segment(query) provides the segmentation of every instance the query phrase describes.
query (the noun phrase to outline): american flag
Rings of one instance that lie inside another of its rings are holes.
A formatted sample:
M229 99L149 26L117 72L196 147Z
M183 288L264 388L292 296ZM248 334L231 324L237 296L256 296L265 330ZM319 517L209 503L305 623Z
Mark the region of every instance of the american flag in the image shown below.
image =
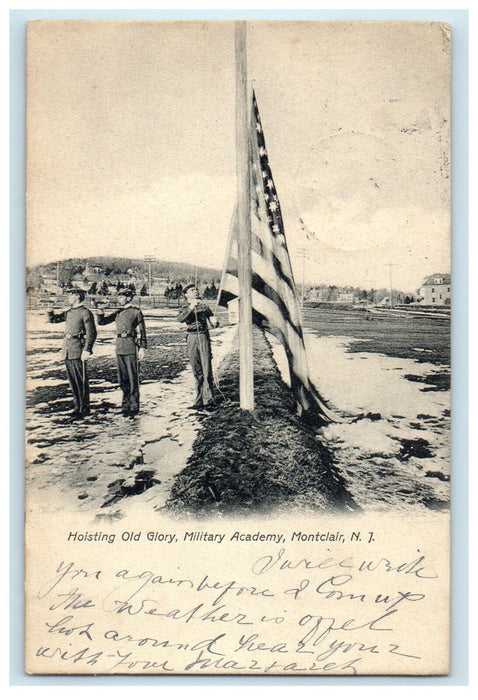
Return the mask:
M253 94L251 115L250 142L251 176L250 180L252 295L253 322L276 337L283 343L289 364L291 388L295 395L300 412L317 413L323 422L335 422L344 420L329 409L310 380L298 301L284 230L280 204L271 171L261 122L255 95ZM238 296L237 249L237 207L232 222L218 299L218 304L226 306L229 301Z

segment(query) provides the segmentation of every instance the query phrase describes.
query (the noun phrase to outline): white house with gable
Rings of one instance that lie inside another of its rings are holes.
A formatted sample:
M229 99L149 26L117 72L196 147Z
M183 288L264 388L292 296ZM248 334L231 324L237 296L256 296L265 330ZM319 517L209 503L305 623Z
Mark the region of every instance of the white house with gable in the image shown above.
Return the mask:
M421 286L417 291L418 298L421 304L432 306L449 306L451 302L451 278L450 274L440 274L442 273L429 276L424 280Z

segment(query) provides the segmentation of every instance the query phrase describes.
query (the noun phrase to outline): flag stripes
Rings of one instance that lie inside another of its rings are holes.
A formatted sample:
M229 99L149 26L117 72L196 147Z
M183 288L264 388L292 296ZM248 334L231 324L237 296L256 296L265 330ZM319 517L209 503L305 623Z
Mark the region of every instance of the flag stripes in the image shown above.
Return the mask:
M252 255L252 288L276 304L285 321L289 323L293 330L302 338L302 329L300 325L300 319L291 317L291 311L293 311L281 295L282 290L277 290L274 286L275 279L268 280L263 278L267 275L268 270L264 269L263 260L257 256ZM236 276L235 270L237 270L237 266L231 268L230 274ZM236 261L230 260L230 263L234 263Z
M249 144L251 165L250 173L252 300L253 322L279 339L284 346L289 366L291 386L301 411L315 413L324 422L343 421L333 411L329 409L310 380L298 301L285 235L280 204L269 164L265 141L255 95L253 93ZM237 232L238 224L236 207L233 216L217 304L224 305L239 295L237 264Z
M252 233L251 240L251 252L256 253L264 259L264 261L273 266L273 272L287 284L293 294L295 294L295 288L293 280L290 278L284 270L280 260L274 253L259 237Z

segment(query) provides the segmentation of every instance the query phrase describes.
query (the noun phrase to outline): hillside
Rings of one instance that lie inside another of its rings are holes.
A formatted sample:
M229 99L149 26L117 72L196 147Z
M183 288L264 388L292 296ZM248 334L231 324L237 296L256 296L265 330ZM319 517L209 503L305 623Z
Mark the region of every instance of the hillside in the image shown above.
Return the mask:
M27 268L29 272L48 273L56 273L57 263L62 268L79 268L78 272L84 268L87 264L92 268L99 267L105 276L126 273L129 269L134 268L141 270L148 270L148 263L142 259L126 258L119 258L108 256L97 256L99 257L76 258L72 258L56 261ZM220 275L220 270L212 268L202 267L197 267L193 264L175 262L162 260L151 263L151 270L153 275L164 277L172 276L177 277L194 275L197 271L198 275L216 276Z

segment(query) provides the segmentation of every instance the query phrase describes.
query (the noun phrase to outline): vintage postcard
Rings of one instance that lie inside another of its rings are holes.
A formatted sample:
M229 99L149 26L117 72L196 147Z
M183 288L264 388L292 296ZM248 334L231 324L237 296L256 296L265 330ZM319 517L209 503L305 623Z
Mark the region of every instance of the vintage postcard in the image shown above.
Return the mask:
M26 632L25 667L29 674L445 675L449 673L450 385L450 26L441 22L127 21L40 20L29 22L27 52L27 181Z

